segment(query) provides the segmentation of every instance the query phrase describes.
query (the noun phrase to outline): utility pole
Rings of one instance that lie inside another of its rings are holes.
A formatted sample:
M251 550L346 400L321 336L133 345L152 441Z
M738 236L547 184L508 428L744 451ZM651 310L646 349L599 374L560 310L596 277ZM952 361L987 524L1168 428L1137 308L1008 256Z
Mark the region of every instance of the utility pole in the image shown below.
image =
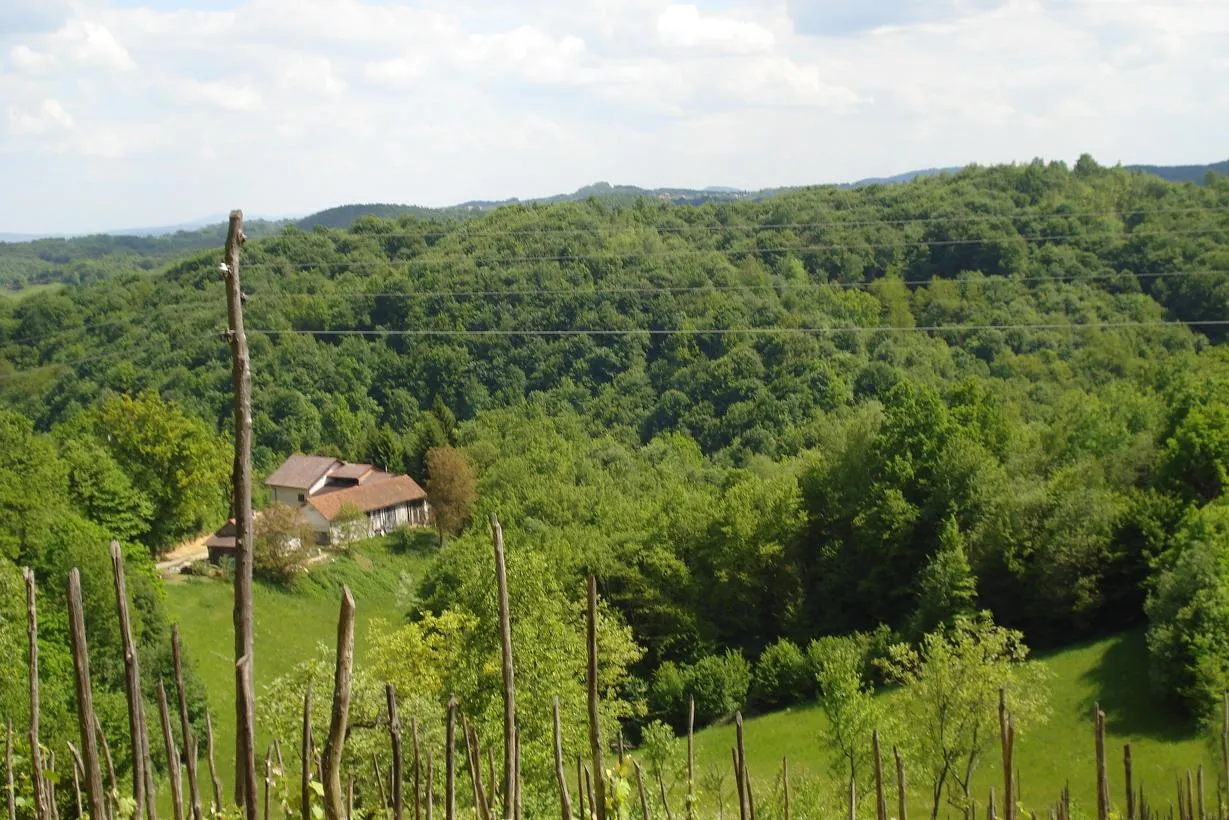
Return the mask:
M235 800L244 807L246 820L256 820L258 814L255 760L253 674L252 540L251 455L251 386L249 357L242 312L242 296L239 277L239 252L246 239L242 229L243 215L241 210L233 210L230 215L222 272L227 288L228 327L227 338L231 349L234 396L234 416L235 438L232 480L232 511L236 524L236 539L233 616L235 644L236 704L236 749Z

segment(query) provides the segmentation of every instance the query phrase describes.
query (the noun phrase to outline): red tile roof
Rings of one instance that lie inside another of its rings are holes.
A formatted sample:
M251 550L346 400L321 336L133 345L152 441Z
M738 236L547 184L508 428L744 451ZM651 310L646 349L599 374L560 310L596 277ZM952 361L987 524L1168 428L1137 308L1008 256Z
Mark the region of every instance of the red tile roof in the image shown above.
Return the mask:
M419 501L426 498L426 492L408 475L390 475L386 478L378 480L372 477L360 485L321 492L309 497L306 502L313 507L328 521L332 521L340 512L342 507L348 504L365 513L391 506Z

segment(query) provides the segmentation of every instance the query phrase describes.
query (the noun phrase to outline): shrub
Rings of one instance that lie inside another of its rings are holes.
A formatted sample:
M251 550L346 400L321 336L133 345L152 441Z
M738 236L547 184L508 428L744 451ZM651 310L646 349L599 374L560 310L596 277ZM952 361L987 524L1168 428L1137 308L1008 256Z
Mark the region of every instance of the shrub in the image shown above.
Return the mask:
M298 510L283 504L275 504L261 512L254 522L253 553L253 574L269 582L285 586L291 586L306 567L310 555L312 531Z
M683 669L671 661L665 661L654 673L649 687L648 704L650 715L660 719L677 728L685 726L687 711L687 678Z
M745 706L751 681L751 665L739 652L727 650L723 655L707 655L688 668L686 676L687 694L695 698L696 721L705 724L730 715Z
M813 699L817 691L815 674L804 652L792 641L782 638L764 649L755 667L752 690L754 703L758 707L769 709L793 704Z

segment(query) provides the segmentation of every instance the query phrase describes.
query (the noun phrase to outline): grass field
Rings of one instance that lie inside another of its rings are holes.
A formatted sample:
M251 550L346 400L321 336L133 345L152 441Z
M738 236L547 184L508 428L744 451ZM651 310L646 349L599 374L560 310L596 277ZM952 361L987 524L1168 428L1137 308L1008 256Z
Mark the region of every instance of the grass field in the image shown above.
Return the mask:
M1024 802L1041 816L1067 781L1071 786L1073 802L1086 807L1095 805L1095 755L1092 716L1093 703L1098 700L1107 717L1107 744L1112 798L1122 805L1122 744L1132 743L1134 778L1153 794L1157 803L1168 802L1178 775L1203 763L1209 780L1209 797L1215 787L1214 767L1206 746L1189 723L1174 715L1152 694L1147 681L1146 649L1141 631L1129 633L1067 649L1040 658L1055 673L1050 683L1052 716L1047 723L1017 738L1016 759ZM778 778L783 755L789 757L791 774L828 778L828 757L818 741L826 719L819 708L794 708L745 721L745 741L751 777L770 793ZM730 749L735 743L735 728L729 724L696 733L697 777L716 766L731 769ZM982 765L975 793L983 806L992 783L1001 801L1001 772L995 747L993 756ZM911 816L929 816L919 794L910 803ZM727 811L733 806L733 781L726 777ZM890 762L890 738L885 738L885 754ZM892 700L893 692L880 696Z
M366 624L375 617L399 622L411 605L413 590L429 563L435 535L423 532L421 542L406 554L394 554L386 540L374 540L357 545L349 556L339 555L326 565L316 565L295 591L288 592L257 582L254 587L255 633L255 685L258 700L270 681L313 656L319 643L334 644L342 584L348 584L356 601L356 654L361 664L367 635ZM179 625L185 654L206 686L210 708L214 719L217 762L225 789L229 789L234 755L234 659L231 584L219 580L181 576L166 584L168 615ZM270 741L258 737L258 749Z

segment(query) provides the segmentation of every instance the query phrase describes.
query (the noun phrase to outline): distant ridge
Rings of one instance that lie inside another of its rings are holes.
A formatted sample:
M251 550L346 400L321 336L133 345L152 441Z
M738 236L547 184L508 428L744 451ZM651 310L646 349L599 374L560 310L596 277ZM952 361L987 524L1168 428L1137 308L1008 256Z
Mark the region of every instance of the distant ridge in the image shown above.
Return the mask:
M1229 159L1218 163L1203 165L1165 166L1145 165L1129 165L1124 167L1128 170L1152 174L1172 182L1191 182L1203 185L1209 173L1229 176Z

